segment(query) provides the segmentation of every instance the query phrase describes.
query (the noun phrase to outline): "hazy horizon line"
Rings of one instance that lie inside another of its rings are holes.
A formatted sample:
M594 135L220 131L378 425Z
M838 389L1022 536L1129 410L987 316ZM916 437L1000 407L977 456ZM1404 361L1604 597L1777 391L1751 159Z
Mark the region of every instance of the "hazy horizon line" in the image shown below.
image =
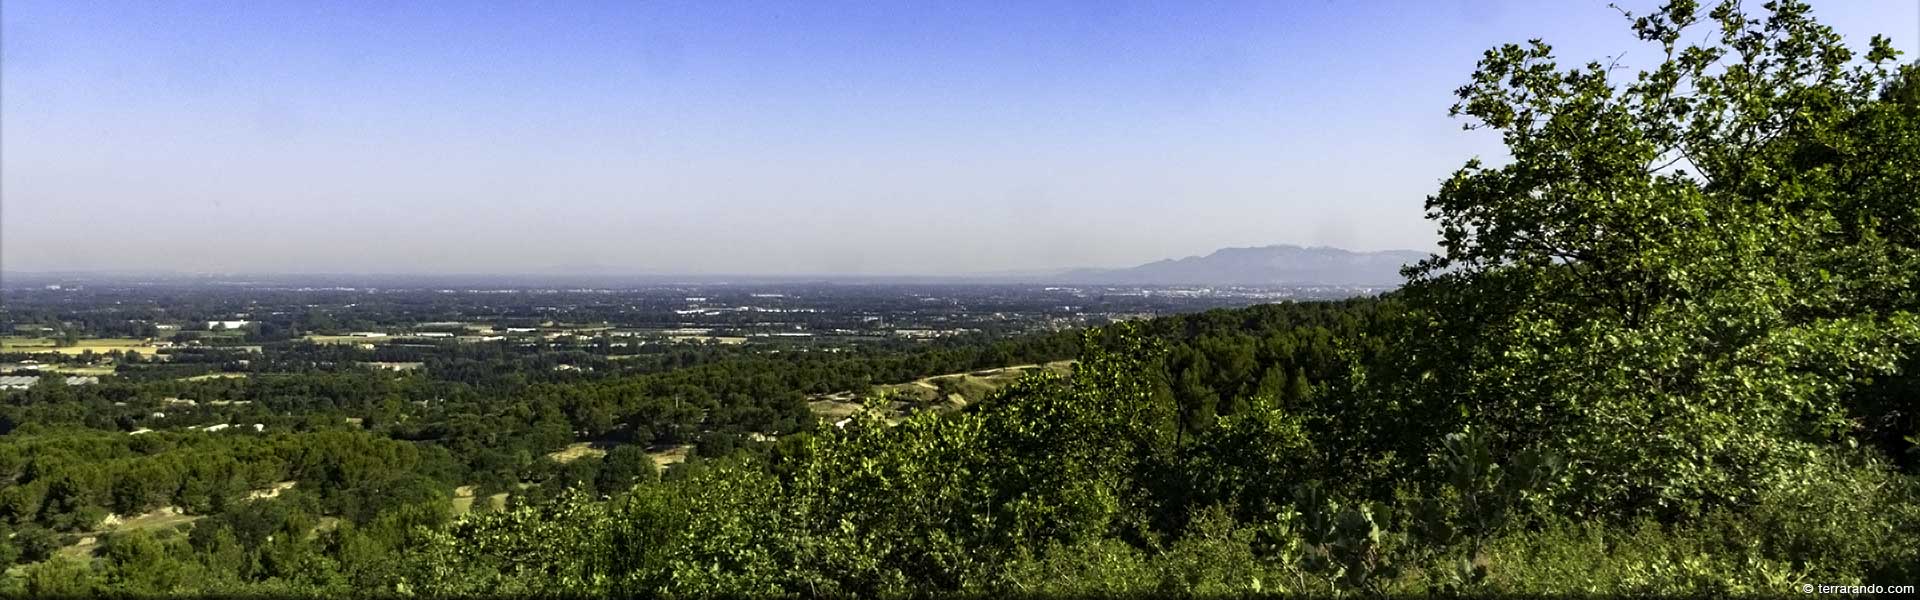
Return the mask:
M803 279L848 279L871 278L902 279L962 279L1036 277L1073 274L1078 272L1123 270L1164 262L1203 258L1231 250L1290 248L1305 250L1329 250L1360 255L1399 253L1431 253L1409 248L1373 250L1355 250L1324 244L1275 243L1257 246L1225 246L1207 253L1157 259L1116 266L1068 266L1025 269L942 272L836 272L826 271L789 273L737 271L664 271L626 270L616 265L592 264L557 265L535 270L463 271L417 270L373 271L333 270L212 269L206 270L105 267L91 268L17 269L0 267L0 276L101 276L124 277L590 277L672 278L677 277L702 278Z

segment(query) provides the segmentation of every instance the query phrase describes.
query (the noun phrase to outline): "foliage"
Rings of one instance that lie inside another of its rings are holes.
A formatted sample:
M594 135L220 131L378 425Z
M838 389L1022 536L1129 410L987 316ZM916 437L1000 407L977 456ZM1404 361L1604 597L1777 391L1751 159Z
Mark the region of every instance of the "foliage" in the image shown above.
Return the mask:
M1499 453L1548 448L1567 457L1575 483L1566 489L1580 510L1619 514L1699 514L1717 507L1751 504L1809 448L1851 434L1846 399L1872 378L1897 375L1901 357L1920 337L1911 294L1920 265L1906 222L1914 207L1910 193L1891 193L1884 183L1913 177L1862 160L1891 149L1874 141L1889 109L1874 93L1889 79L1891 50L1877 37L1862 60L1796 1L1771 2L1767 18L1750 18L1729 2L1703 12L1691 2L1679 1L1633 22L1639 37L1660 49L1666 61L1621 83L1613 66L1596 62L1562 70L1544 42L1489 50L1453 111L1501 134L1512 159L1498 167L1472 160L1427 201L1429 214L1440 223L1444 252L1408 270L1406 344L1372 383L1397 417L1455 430L1470 422L1484 430ZM1417 437L1392 434L1405 453L1426 454ZM1715 27L1701 43L1687 44L1703 17Z
M1501 135L1511 156L1501 165L1470 161L1427 202L1445 251L1408 270L1409 286L1383 300L1261 306L1110 325L1063 343L1062 336L828 358L725 353L664 355L642 370L599 379L534 379L473 355L441 365L458 380L317 371L236 381L39 388L5 397L8 436L0 442L0 513L10 530L0 554L26 564L0 590L11 594L168 593L472 595L859 596L1050 594L1784 594L1802 583L1903 583L1920 575L1920 481L1912 471L1920 209L1920 84L1879 39L1857 54L1791 0L1768 3L1764 17L1678 0L1631 23L1663 62L1625 79L1600 62L1563 70L1542 41L1490 50L1454 110ZM812 422L799 400L812 394L1053 354L1072 346L1081 357L1070 376L1036 372L957 411L922 410L901 418L871 409L835 427ZM122 433L95 426L94 408L126 417L181 389L252 403L220 417L304 411L315 421L269 434ZM128 513L177 505L197 520L185 531L114 530L82 561L56 552L70 535L95 532L108 510ZM461 483L514 494L508 510L451 516L448 491ZM541 456L581 436L627 444L562 465ZM644 444L701 443L690 460L660 474ZM377 423L366 431L321 422L315 415L359 414ZM284 480L298 483L270 499L248 493Z

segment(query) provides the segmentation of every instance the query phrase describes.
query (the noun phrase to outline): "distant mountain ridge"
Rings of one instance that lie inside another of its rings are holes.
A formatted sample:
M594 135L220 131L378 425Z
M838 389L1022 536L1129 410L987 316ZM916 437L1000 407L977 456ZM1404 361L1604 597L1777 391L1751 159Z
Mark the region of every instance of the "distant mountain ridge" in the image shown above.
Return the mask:
M1123 285L1237 285L1260 286L1285 285L1397 285L1402 282L1401 267L1427 258L1429 253L1406 250L1359 252L1329 247L1308 247L1281 244L1262 247L1223 248L1208 255L1162 260L1124 269L1078 269L1059 274L1056 278L1063 283Z

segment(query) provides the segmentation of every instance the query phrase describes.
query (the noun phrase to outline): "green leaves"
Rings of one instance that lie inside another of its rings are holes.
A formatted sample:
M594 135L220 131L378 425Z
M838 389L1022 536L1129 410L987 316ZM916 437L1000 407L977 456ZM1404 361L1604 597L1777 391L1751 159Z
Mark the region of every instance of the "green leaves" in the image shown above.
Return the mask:
M1845 154L1881 154L1880 163L1915 164L1920 147L1887 138L1886 129L1913 130L1915 111L1896 113L1878 95L1889 76L1880 42L1864 64L1799 1L1772 2L1764 19L1743 14L1735 3L1718 3L1703 20L1695 3L1679 1L1632 21L1639 38L1657 44L1665 62L1624 81L1599 63L1561 69L1546 44L1510 45L1489 52L1453 110L1474 125L1500 131L1513 160L1496 168L1471 160L1426 204L1440 228L1443 253L1412 268L1404 296L1410 309L1404 365L1389 365L1371 394L1405 397L1422 420L1482 430L1496 453L1549 448L1578 463L1575 504L1597 511L1697 513L1707 507L1752 501L1785 451L1842 436L1846 401L1868 377L1891 375L1916 339L1900 322L1914 309L1915 236L1883 224L1914 212L1911 191L1895 195L1877 178L1900 176ZM1713 26L1719 35L1685 35L1700 24Z
M783 441L774 465L743 457L690 463L657 480L638 446L614 451L597 471L573 475L625 493L603 502L572 494L444 526L428 516L333 533L329 556L308 552L260 527L207 527L192 538L204 555L286 577L328 570L331 558L420 594L901 595L941 591L1442 593L1479 590L1566 593L1777 590L1800 580L1911 579L1920 528L1912 480L1882 463L1920 443L1912 412L1920 331L1920 80L1912 66L1891 74L1892 47L1877 38L1864 53L1849 50L1799 2L1780 0L1755 17L1728 1L1709 9L1681 0L1630 22L1663 60L1638 74L1599 62L1562 65L1543 40L1490 49L1452 109L1470 127L1499 131L1512 159L1500 165L1470 159L1427 202L1443 252L1407 270L1409 285L1387 301L1215 312L1091 331L1073 376L1033 375L955 413L922 412L894 423L875 413ZM596 431L610 426L601 395L632 396L643 439L675 440L697 432L719 374L662 386L611 387L589 396L555 387L556 404L515 406L512 418L565 437L568 420ZM0 514L25 522L48 510L79 515L106 502L135 509L158 501L138 477L37 477L81 457L1 456L27 483L0 490ZM309 478L405 492L407 481L369 475L433 460L395 447L341 441L323 450L276 457L275 468ZM123 581L160 581L151 542L130 537L110 554ZM89 589L57 563L34 571L44 589ZM457 426L474 453L492 452L487 422ZM406 564L383 570L378 547L418 546ZM181 487L179 495L210 505L224 494Z

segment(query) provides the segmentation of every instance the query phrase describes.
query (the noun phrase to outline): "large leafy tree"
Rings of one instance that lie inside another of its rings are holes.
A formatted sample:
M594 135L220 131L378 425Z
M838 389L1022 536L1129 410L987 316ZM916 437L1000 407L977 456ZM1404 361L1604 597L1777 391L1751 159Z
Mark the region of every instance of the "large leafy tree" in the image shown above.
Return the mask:
M1705 8L1690 0L1675 0L1651 15L1630 18L1638 38L1653 46L1660 63L1632 74L1616 61L1563 68L1541 40L1489 50L1452 112L1501 135L1510 156L1497 164L1474 159L1454 174L1426 204L1442 235L1440 254L1408 269L1406 359L1382 365L1376 417L1420 427L1481 428L1504 450L1551 449L1572 458L1577 501L1591 509L1685 513L1750 499L1818 444L1853 432L1846 401L1870 378L1898 376L1903 350L1920 338L1915 302L1917 181L1914 102L1888 41L1876 36L1864 53L1849 48L1800 1L1771 1L1757 18L1728 2ZM1407 456L1433 453L1432 437L1375 424L1376 441Z

